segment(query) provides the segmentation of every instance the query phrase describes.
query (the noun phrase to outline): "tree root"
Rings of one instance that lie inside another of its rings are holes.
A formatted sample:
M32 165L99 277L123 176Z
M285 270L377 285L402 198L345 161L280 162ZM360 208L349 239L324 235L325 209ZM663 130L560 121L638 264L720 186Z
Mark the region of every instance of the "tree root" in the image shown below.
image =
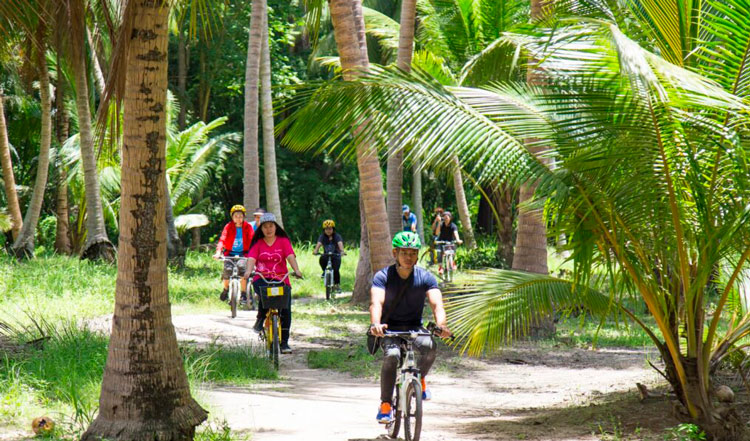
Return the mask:
M104 239L98 239L86 244L81 254L81 259L94 260L98 260L113 264L117 262L117 251L114 245L106 238Z

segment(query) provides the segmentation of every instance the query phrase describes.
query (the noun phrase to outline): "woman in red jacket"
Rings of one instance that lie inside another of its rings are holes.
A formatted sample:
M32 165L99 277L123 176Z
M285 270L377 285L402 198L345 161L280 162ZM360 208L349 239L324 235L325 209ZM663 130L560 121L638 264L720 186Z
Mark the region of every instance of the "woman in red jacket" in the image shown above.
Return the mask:
M246 209L241 205L236 205L231 208L230 213L232 221L225 226L218 242L214 259L220 259L224 256L234 256L247 257L254 231L251 225L245 221ZM226 301L228 298L229 279L232 273L233 266L231 262L225 261L222 276L223 286L223 290L220 296L220 301ZM242 259L237 262L239 274L243 274L246 270L246 260ZM247 280L243 277L241 280L241 290L243 299L245 295Z

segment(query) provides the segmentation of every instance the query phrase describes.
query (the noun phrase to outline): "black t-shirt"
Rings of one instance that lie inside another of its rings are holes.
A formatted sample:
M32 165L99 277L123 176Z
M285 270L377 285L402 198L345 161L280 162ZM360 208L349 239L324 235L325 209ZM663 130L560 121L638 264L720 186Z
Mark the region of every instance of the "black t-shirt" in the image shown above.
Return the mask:
M455 241L455 236L454 232L458 231L455 223L452 222L447 226L443 223L440 224L440 233L437 240L444 241Z
M318 237L318 243L321 243L325 252L330 253L340 254L340 251L338 247L338 243L343 241L342 237L338 233L334 233L331 238L324 233Z
M398 330L415 329L422 325L422 315L427 291L431 289L438 289L438 283L433 274L421 267L415 267L409 278L403 279L398 275L395 265L391 265L375 274L372 285L379 288L385 289L386 293L382 317L385 318L401 288L405 284L409 284L395 311L390 312L386 323L391 330Z

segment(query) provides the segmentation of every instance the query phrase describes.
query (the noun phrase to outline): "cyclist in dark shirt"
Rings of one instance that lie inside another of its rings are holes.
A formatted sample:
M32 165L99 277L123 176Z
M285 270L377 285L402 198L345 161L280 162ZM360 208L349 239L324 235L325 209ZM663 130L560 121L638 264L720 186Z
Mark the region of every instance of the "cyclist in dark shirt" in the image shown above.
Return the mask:
M438 241L454 241L458 244L462 244L462 241L459 236L458 229L455 223L452 222L452 214L448 211L444 211L442 215L442 221L437 226L436 233ZM442 255L443 245L436 246L437 252L437 258L439 263L438 272L441 275L443 271L442 264ZM454 271L455 269L455 261L454 263Z
M341 256L346 255L343 244L343 239L335 230L335 222L331 219L323 221L323 232L319 237L316 245L313 251L314 256L318 254L320 248L322 247L325 253L331 253L336 254L331 258L331 262L334 272L334 290L340 291L340 276ZM325 256L320 256L319 263L323 272L327 266L329 257Z
M422 326L422 314L426 298L433 312L435 323L442 329L440 337L449 337L451 333L446 326L446 314L443 306L442 295L434 276L424 269L416 266L421 245L419 236L411 232L399 232L393 239L393 253L396 264L381 270L374 276L371 291L371 333L376 336L384 336L387 329L397 331L419 330ZM381 403L377 416L378 422L385 424L393 419L391 404L401 353L398 339L386 337L382 341L384 360L381 371ZM436 353L436 345L432 337L424 336L415 340L415 347L420 354L418 366L422 376L423 400L429 400L432 396L426 386L425 379L435 359ZM397 304L394 304L403 287L404 291Z

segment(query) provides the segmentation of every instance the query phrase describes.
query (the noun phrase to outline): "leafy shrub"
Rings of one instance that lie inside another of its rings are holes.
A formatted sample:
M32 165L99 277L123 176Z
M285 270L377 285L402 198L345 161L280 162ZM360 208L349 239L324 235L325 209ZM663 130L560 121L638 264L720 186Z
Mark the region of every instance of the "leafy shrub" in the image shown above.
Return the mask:
M57 220L56 216L48 216L41 219L37 227L36 245L43 247L46 249L53 249L56 237Z
M496 253L496 248L487 247L483 246L479 246L473 250L468 250L459 246L457 252L458 256L457 261L458 266L462 269L478 269L491 267L492 268L508 269L511 266L498 257Z

